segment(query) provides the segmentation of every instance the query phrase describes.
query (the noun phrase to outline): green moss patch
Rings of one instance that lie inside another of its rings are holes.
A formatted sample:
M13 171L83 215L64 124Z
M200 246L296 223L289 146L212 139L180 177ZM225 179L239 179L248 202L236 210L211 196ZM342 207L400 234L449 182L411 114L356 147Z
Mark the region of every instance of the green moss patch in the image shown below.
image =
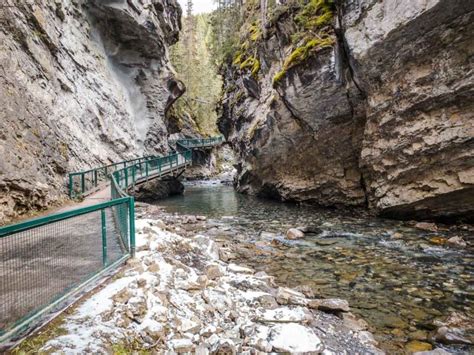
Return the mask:
M286 59L283 66L282 70L275 75L273 79L273 86L277 85L284 78L286 74L289 69L298 65L302 63L308 59L314 52L323 48L331 47L334 43L334 39L331 37L326 37L324 38L315 38L308 40L305 44L301 46L296 48Z

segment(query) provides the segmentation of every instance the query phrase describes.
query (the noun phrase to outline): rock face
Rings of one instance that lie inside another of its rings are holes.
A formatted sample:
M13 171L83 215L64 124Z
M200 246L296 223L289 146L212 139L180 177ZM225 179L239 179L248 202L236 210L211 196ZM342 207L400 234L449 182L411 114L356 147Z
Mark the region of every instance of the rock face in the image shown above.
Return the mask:
M158 179L152 180L136 187L132 194L137 201L143 202L147 202L151 203L154 201L175 195L179 195L183 194L184 190L184 185L180 182L178 178L172 177L171 176Z
M367 97L367 116L361 156L361 166L366 183L369 204L384 214L399 217L415 216L421 218L472 214L474 197L474 123L473 108L474 76L472 70L473 13L474 4L461 1L424 1L416 2L400 0L393 2L355 1L344 9L343 25L355 75Z
M474 6L473 2L441 0L411 1L344 0L337 3L330 34L334 45L318 49L299 64L288 69L277 85L272 85L272 80L291 53L290 38L295 29L290 10L282 14L259 43L257 56L262 66L258 76L233 65L226 69L226 91L219 125L239 156L237 187L240 191L287 200L308 201L323 205L368 206L382 215L400 218L472 218L474 210L474 144L472 48Z
M35 2L23 0L17 1L7 0L6 6L0 6L0 72L0 108L0 223L32 209L41 209L64 196L65 173L77 170L147 154L162 152L167 149L167 122L163 116L175 99L181 95L184 89L181 83L174 79L168 59L167 47L178 39L181 11L175 0L137 1L100 1L96 0Z

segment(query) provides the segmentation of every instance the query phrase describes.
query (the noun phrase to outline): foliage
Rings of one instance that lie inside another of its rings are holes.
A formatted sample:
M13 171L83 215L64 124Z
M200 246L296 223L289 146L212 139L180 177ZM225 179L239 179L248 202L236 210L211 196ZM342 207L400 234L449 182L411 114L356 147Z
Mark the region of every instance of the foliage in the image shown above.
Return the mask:
M248 57L245 61L240 64L240 69L242 70L249 69L254 77L255 76L256 76L260 70L260 62L256 57L250 56L252 57Z
M283 66L282 70L275 75L273 79L273 84L276 85L285 77L287 71L291 68L295 66L300 64L308 59L315 49L320 49L332 46L335 40L331 37L326 37L324 38L316 38L309 40L302 46L296 48L286 59Z
M211 45L212 29L210 23L210 15L201 14L203 15L188 16L184 22L183 29L181 33L180 40L171 50L171 60L177 72L178 78L183 81L186 87L186 92L173 106L173 115L179 120L176 125L180 126L184 120L178 118L190 115L196 123L200 133L203 135L214 135L217 130L216 124L217 116L215 108L221 94L222 80L218 74L217 69L210 46Z
M36 334L22 341L17 347L12 350L12 355L24 355L41 354L46 352L40 350L49 340L67 334L67 332L63 326L64 320L64 316L57 318L51 322L43 329Z
M310 0L303 8L301 12L296 16L295 15L295 20L303 30L307 30L310 31L322 27L331 23L333 15L334 0Z

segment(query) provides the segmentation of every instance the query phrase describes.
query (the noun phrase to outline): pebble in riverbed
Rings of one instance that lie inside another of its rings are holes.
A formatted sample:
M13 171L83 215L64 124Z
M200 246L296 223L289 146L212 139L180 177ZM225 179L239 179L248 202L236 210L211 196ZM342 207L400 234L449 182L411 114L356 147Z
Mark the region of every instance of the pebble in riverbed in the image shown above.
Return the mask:
M66 318L64 327L68 334L50 340L41 350L71 353L109 353L113 344L122 344L127 348L163 351L213 353L295 352L316 353L380 353L372 336L366 329L363 322L350 313L348 303L342 300L319 300L310 298L311 293L276 286L272 277L262 272L256 273L250 268L219 260L220 251L212 240L202 234L186 238L164 230L166 224L155 220L137 220L137 238L139 251L124 275L93 296ZM196 223L191 217L188 223Z

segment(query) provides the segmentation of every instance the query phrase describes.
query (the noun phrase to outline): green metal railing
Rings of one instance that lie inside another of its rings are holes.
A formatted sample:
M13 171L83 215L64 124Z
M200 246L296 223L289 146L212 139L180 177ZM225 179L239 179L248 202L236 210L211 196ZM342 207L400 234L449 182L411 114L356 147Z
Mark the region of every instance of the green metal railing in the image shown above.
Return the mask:
M111 184L112 187L116 186L123 190L127 189L138 182L143 179L154 177L168 172L180 167L188 165L192 160L192 150L188 150L182 153L177 153L167 156L148 160L141 163L118 170L112 174L113 180L115 180L115 184ZM112 198L114 195L114 191L112 188Z
M43 315L54 310L86 285L97 279L133 255L135 248L134 201L132 197L124 197L95 205L44 217L0 228L0 343L1 343L27 328Z
M203 147L218 145L224 141L224 137L222 136L216 136L216 137L197 139L185 139L177 140L176 143L186 148L190 148Z
M119 170L123 171L125 168L142 167L148 167L144 162L151 161L156 161L156 159L170 159L174 154L164 157L147 156L111 164L104 166L84 171L71 173L69 175L68 189L70 198L77 198L86 196L100 188L104 183L108 183L110 177L114 172ZM224 139L221 135L216 137L199 139L183 139L171 142L177 144L177 147L183 147L179 150L185 153L190 149L200 147L206 147L218 145L224 141ZM140 168L135 169L140 170Z
M84 171L71 173L69 175L68 190L69 188L69 197L72 198L83 197L99 188L104 182L108 182L110 176L114 171L138 164L139 164L150 159L155 159L155 156L146 156L135 159L123 161Z

